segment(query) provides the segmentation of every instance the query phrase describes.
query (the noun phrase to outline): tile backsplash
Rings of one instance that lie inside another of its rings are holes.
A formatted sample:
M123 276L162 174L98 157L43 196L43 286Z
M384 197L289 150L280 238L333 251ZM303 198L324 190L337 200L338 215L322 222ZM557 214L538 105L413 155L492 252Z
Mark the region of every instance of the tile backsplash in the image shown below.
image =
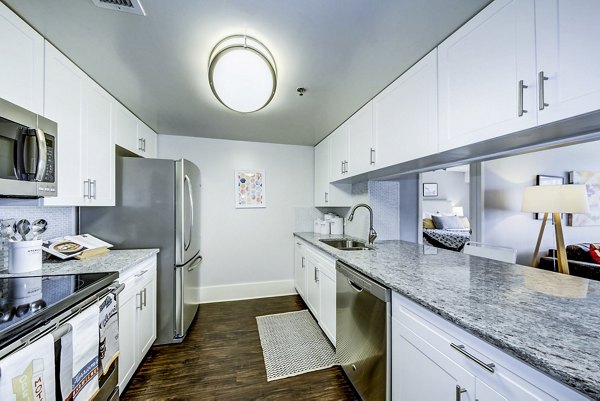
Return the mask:
M48 223L48 227L46 232L42 234L41 239L48 239L68 235L72 235L76 234L76 207L49 207L27 206L0 206L0 219L13 218L17 220L25 218L32 222L37 219L44 218Z

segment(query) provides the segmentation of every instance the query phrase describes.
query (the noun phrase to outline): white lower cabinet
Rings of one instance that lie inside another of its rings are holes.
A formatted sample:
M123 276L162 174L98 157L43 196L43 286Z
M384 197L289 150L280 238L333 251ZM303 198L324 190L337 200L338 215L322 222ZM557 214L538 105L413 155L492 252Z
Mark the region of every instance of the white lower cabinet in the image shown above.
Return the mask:
M336 283L335 266L336 260L304 241L296 238L295 245L295 272L294 276L295 286L299 294L305 302L325 334L335 347L336 341Z
M454 325L397 293L392 294L392 401L437 401L446 400L469 401L581 401L588 399L564 385Z
M156 338L156 255L125 272L118 280L126 286L119 296L119 345L120 349L119 366L119 392L123 392L134 373Z

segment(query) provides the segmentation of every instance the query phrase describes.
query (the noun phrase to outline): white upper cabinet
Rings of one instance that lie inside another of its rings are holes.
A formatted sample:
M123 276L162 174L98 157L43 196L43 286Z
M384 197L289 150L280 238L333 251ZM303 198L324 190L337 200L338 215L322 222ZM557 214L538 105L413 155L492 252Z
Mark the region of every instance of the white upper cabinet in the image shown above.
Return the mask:
M157 134L120 103L115 100L113 104L115 111L115 116L113 125L113 129L115 133L115 144L137 155L145 157L152 158L157 156Z
M144 122L138 121L138 135L139 153L143 156L149 158L155 158L157 155L157 134L153 130L143 123Z
M438 149L438 131L437 50L435 49L402 75L373 100L376 152L374 156L375 167L381 168L437 153Z
M600 35L600 2L596 0L535 0L536 14L538 79L539 87L544 92L538 92L539 123L543 124L600 109L600 50L598 42ZM543 80L541 73L547 80Z
M331 135L319 143L314 149L314 189L315 207L350 207L352 203L351 200L351 184L331 184L330 171Z
M526 129L537 125L537 82L535 51L535 13L534 0L496 0L447 39L438 48L439 124L439 150L443 151Z
M347 122L336 129L329 137L331 142L330 153L330 181L332 182L340 180L347 177L348 167L348 125Z
M372 101L364 106L358 111L346 122L348 131L348 171L347 175L352 176L364 173L371 170L374 163L375 151L373 141L373 105Z
M58 123L57 150L58 196L44 199L44 205L65 206L114 206L114 153L111 134L111 97L53 46L47 43L45 53L45 81L44 102L45 116Z
M49 197L44 199L44 205L80 205L83 201L84 179L82 166L83 158L81 151L83 144L83 73L61 53L48 43L46 47L45 66L44 116L57 123L58 128L57 139L58 144L57 149L57 198Z
M0 65L0 97L38 114L43 115L44 109L44 40L41 36L3 4L0 2L0 52L3 56Z
M120 146L134 153L138 152L140 148L140 144L138 140L138 122L136 117L118 101L114 100L113 105L114 114L113 125L114 138L115 144Z

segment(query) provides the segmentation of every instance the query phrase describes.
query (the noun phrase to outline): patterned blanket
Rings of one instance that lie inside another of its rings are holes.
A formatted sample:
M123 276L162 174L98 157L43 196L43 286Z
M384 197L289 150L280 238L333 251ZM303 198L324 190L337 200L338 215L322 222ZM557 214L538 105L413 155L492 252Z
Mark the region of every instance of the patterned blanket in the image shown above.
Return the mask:
M447 249L457 251L461 251L464 246L470 239L470 232L468 231L445 230L439 229L423 229L423 236L430 244L439 248Z

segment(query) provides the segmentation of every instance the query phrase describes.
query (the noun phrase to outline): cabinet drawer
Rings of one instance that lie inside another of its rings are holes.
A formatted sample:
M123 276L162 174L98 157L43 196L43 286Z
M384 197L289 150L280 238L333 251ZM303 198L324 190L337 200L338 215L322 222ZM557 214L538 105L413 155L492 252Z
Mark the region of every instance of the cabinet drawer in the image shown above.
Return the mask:
M582 396L560 383L493 346L474 336L400 295L393 292L392 301L392 313L393 319L409 329L433 347L474 375L482 382L499 392L509 400L528 401L585 400Z

